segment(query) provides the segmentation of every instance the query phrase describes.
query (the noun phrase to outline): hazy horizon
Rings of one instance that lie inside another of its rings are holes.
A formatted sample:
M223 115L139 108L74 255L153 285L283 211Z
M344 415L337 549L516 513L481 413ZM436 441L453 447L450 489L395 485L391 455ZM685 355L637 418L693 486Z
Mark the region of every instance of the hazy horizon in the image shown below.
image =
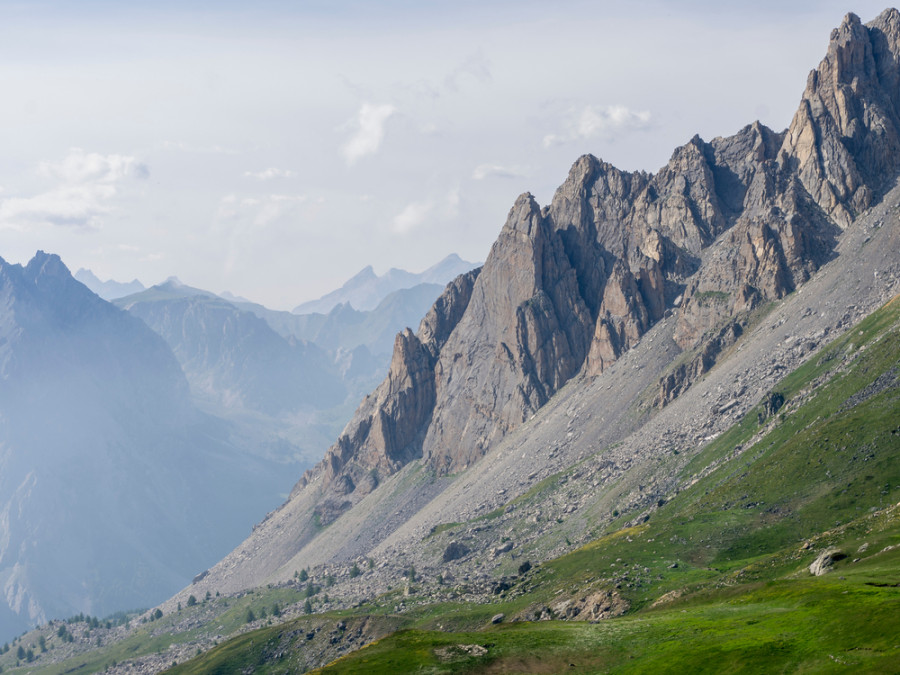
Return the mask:
M880 3L763 3L752 8L725 8L699 1L617 3L570 0L552 5L495 0L487 3L256 3L177 3L45 2L6 5L0 9L4 82L8 101L0 118L10 133L0 170L0 257L23 264L39 249L59 254L73 271L85 267L101 278L154 284L174 275L187 285L240 296L283 310L335 289L366 265L421 271L453 252L468 260L484 260L517 194L530 191L545 205L578 156L589 152L624 169L655 171L695 133L706 139L734 133L756 118L779 131L789 124L809 72L821 59L831 30L849 10L870 22L885 6Z

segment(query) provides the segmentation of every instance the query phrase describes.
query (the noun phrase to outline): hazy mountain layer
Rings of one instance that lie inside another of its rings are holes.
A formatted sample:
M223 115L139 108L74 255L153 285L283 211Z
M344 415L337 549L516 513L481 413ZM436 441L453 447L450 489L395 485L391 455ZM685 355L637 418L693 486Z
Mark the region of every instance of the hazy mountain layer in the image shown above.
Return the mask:
M195 412L184 376L167 344L140 321L101 299L73 279L58 257L39 252L25 268L0 261L0 582L4 600L2 640L27 623L84 612L99 614L153 603L175 591L245 536L253 522L275 504L287 486L282 469L258 459L230 444L221 422Z
M81 268L74 274L74 278L78 281L82 283L102 298L109 301L132 294L140 292L145 289L144 285L136 279L126 283L120 282L113 280L102 281L98 278L89 270Z
M284 338L273 330L266 321L212 294L180 285L170 281L143 292L120 299L116 304L142 320L166 340L182 367L195 395L227 408L243 408L275 415L307 408L326 409L343 402L346 393L339 374L324 351L312 344Z
M478 265L461 260L456 254L451 254L435 265L420 273L411 273L404 270L393 268L380 277L369 265L345 283L341 288L327 294L321 298L304 303L294 308L293 313L298 314L320 313L327 314L339 304L348 304L357 310L370 310L378 306L387 296L396 291L413 287L422 284L434 284L442 286L460 274L470 270Z

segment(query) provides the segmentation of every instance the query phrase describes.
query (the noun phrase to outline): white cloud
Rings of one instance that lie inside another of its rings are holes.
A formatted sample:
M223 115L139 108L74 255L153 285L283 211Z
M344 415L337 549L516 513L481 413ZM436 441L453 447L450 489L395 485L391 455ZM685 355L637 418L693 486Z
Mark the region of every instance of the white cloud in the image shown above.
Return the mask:
M608 137L617 132L645 129L650 125L651 115L649 111L633 111L623 105L597 106L587 105L581 111L571 110L564 122L564 130L557 134L549 134L544 137L543 144L545 148L574 141L583 140L599 137Z
M294 214L298 206L308 201L308 197L304 195L271 194L253 197L246 197L239 200L233 193L223 197L220 201L216 216L218 220L236 220L247 224L253 227L263 227L269 224Z
M484 83L492 81L491 63L482 50L479 50L475 53L470 55L447 76L444 81L445 88L451 92L457 92L460 88L461 82L466 78L472 78L479 82Z
M133 157L121 155L102 155L75 148L61 161L44 161L39 163L37 170L38 175L59 182L55 187L30 197L11 197L0 201L0 228L22 230L29 224L39 223L86 228L98 227L103 217L114 211L112 203L119 191L117 186L124 181L131 179L141 179L150 176L146 166Z
M419 227L424 223L427 217L434 208L434 204L429 201L424 202L414 202L409 204L393 219L391 231L396 234L406 234Z
M342 146L342 153L348 164L352 165L361 158L367 155L375 153L381 145L385 134L385 126L387 121L396 111L395 107L389 104L376 105L364 103L361 107L353 124L356 129L354 135Z
M481 164L475 168L472 175L472 179L477 180L482 180L489 177L516 178L524 176L521 170L516 167L506 167L495 164Z
M271 167L259 172L246 171L244 175L261 181L265 181L280 178L292 178L297 175L295 171Z
M147 178L150 174L148 168L133 157L121 155L101 155L97 153L85 153L81 148L72 148L64 159L56 162L43 161L38 164L38 175L56 179L71 185L98 184L111 184L126 178Z

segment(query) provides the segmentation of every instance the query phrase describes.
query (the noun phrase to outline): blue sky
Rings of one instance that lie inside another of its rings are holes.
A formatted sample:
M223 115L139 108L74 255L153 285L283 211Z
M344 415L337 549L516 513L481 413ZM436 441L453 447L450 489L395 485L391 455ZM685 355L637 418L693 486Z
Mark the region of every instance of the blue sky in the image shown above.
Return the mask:
M73 270L87 266L101 277L155 283L171 275L216 292L226 290L284 309L334 288L365 265L422 270L452 251L472 260L484 258L517 194L528 190L546 204L578 155L590 152L623 168L655 171L696 132L706 139L733 133L756 118L780 130L789 124L809 72L825 53L829 32L851 8L867 22L885 7L876 3L798 2L727 3L693 2L485 1L479 2L8 2L0 1L0 82L5 96L0 116L5 138L0 159L0 257L25 262L38 248L59 253Z

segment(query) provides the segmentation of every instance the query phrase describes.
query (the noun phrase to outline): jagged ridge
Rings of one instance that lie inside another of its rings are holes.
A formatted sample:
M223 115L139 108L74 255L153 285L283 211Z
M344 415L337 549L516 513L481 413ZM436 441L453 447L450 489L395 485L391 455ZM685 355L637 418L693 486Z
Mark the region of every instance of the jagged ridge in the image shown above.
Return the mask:
M462 277L450 286L415 335L409 330L397 337L390 375L367 400L323 461L298 486L321 474L341 508L328 510L333 518L410 459L422 455L439 474L464 469L541 406L577 372L599 375L668 311L678 309L676 338L682 349L696 349L696 357L661 382L657 404L665 404L711 366L717 354L739 336L747 313L762 303L786 296L830 258L839 231L874 201L900 166L900 66L900 14L891 8L866 26L850 13L832 35L825 60L811 74L790 129L778 134L756 121L731 137L706 142L696 135L656 175L624 172L587 154L579 159L547 208L541 209L529 193L518 198L480 274Z

